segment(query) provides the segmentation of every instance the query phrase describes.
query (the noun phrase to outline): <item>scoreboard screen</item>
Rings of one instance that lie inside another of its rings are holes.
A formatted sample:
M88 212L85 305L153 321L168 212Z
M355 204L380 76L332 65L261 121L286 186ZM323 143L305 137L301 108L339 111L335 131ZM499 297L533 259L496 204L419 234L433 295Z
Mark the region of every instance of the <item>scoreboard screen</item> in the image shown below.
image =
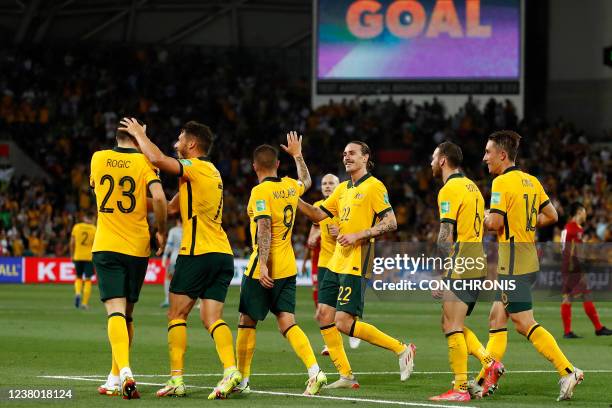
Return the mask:
M458 85L478 82L483 84L482 93L517 93L521 76L521 0L316 0L315 62L314 73L319 85L339 84L343 81L351 83L378 81L419 81L431 85L445 83ZM499 87L486 86L486 81ZM489 92L497 88L500 92Z

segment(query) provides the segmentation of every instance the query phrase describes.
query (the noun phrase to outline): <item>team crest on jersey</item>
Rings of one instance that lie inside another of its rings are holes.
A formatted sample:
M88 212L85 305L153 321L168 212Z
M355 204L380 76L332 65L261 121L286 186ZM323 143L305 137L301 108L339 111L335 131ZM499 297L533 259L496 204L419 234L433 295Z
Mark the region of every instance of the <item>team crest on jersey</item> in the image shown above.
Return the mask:
M491 196L491 205L499 205L501 202L501 193L499 192L493 192Z
M186 159L180 159L179 162L184 165L187 166L193 165L192 164L192 162L190 160Z
M358 192L355 196L354 198L357 199L362 199L364 197L363 194L362 194Z
M256 211L263 211L266 209L266 205L265 200L256 200Z
M441 212L442 214L446 214L450 212L450 202L448 201L443 201L445 202L441 202Z

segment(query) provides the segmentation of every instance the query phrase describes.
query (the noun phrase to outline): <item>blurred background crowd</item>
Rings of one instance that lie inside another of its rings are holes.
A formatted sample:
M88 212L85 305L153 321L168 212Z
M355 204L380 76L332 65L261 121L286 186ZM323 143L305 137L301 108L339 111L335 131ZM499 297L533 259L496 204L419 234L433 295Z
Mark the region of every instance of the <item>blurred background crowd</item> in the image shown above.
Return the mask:
M304 155L315 185L305 196L311 202L320 198L319 181L324 174L332 172L345 179L340 153L349 140L363 140L371 146L376 166L373 173L386 184L398 221L398 231L384 239L408 241L435 241L438 229L436 196L442 181L433 179L430 168L431 154L437 144L447 139L456 142L464 149L464 172L476 181L488 201L492 179L481 162L487 137L493 130L516 129L523 137L517 165L540 179L560 214L558 225L538 232L540 241L557 241L567 217L566 212L571 202L580 201L586 206L589 216L585 230L588 241L612 241L612 196L610 187L611 153L605 142L612 140L610 130L592 135L580 130L580 126L560 118L529 118L520 122L511 103L494 99L481 106L469 99L457 114L449 115L437 99L420 105L407 101L353 99L325 105L313 111L310 107L310 84L275 62L242 53L205 55L196 48L174 50L105 47L92 50L65 50L49 49L0 51L0 140L12 140L40 166L46 176L11 176L9 171L0 181L0 256L67 256L71 227L84 213L95 211L95 199L88 185L89 161L93 151L112 147L119 118L132 115L147 123L149 135L166 154L174 154L173 145L182 124L193 119L211 126L217 138L210 156L224 178L224 226L237 256L248 256L250 249L249 222L245 207L251 189L257 181L251 166L251 151L262 142L278 146L290 129L304 134ZM298 257L302 255L309 225L305 217L297 215L294 245ZM280 175L296 176L293 160L281 154ZM161 177L169 199L177 190L177 178Z

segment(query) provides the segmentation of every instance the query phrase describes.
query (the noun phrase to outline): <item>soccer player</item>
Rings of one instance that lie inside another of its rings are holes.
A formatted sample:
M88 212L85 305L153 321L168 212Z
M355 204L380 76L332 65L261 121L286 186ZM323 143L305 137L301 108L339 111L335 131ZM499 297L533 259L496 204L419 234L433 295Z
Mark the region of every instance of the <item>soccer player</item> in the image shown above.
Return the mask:
M89 309L88 305L91 293L92 282L91 282L94 272L92 260L92 247L96 231L96 227L93 223L93 217L89 214L85 214L82 219L82 222L76 223L73 227L71 234L70 245L70 256L74 264L76 277L74 282L75 288L75 308Z
M444 277L453 284L452 289L440 294L443 300L442 329L447 339L449 362L454 375L453 389L429 399L436 401L469 401L471 397L468 391L468 354L474 355L488 372L484 379L489 381L495 370L502 371L504 367L489 355L476 336L464 323L466 316L470 315L476 303L479 293L477 289L462 289L454 283L481 281L486 275L486 260L482 244L484 213L484 199L475 183L459 171L463 158L461 148L452 142L443 142L433 152L431 166L434 177L439 177L445 182L438 195L438 204L440 215L440 229L438 237L438 245L443 256L457 260L461 260L461 264L449 269Z
M584 373L570 362L563 353L552 335L534 319L531 289L539 269L539 263L535 242L535 229L556 223L558 218L556 210L537 178L520 170L515 163L521 136L513 131L503 130L492 133L488 139L483 160L487 165L490 173L497 176L493 181L491 193L490 211L485 217L485 228L496 231L498 240L498 282L508 284L508 290L498 290L490 314L490 334L487 350L497 361L501 361L505 353L507 342L507 322L509 317L514 323L516 330L527 338L541 355L553 363L560 376L560 391L558 400L566 400L571 398L576 385L583 381ZM483 390L483 395L489 394L493 386ZM477 380L483 383L483 370ZM513 282L515 287L510 291Z
M318 223L313 223L310 230L308 238L308 245L312 250L313 254L312 261L312 270L315 306L317 310L316 315L317 317L319 308L318 303L318 296L319 288L327 270L327 264L333 254L336 244L336 239L339 233L338 224L338 216L333 219L326 218ZM336 175L330 174L326 174L321 180L321 189L324 199L330 196L339 184L339 179ZM349 337L349 343L352 349L358 348L361 339ZM329 350L325 345L320 355L329 355ZM324 200L319 200L313 204L315 207L321 205Z
M178 218L175 226L169 230L168 237L162 258L162 265L165 270L164 288L165 300L160 306L163 308L169 307L169 293L170 283L172 279L178 254L180 249L182 238L182 226L180 218Z
M133 119L125 118L120 122L125 130L135 137L142 151L153 164L161 170L179 177L179 193L170 201L169 208L172 213L179 206L183 229L182 241L169 291L168 337L171 377L164 387L157 391L157 396L186 396L183 376L184 368L184 356L187 345L187 318L197 299L201 298L200 318L213 339L224 370L223 378L209 395L209 399L225 399L242 378L236 367L232 333L222 317L228 288L234 273L233 254L227 236L221 225L223 208L223 183L219 172L209 158L213 140L213 134L209 127L194 121L187 122L183 127L174 146L179 156L178 160L163 154L157 146L150 141L146 134L146 128Z
M591 292L588 288L587 283L587 277L581 267L580 258L580 254L583 241L583 229L582 225L586 222L587 212L583 204L576 202L571 204L569 214L571 218L562 232L561 239L563 258L562 271L563 281L561 313L564 329L564 338L571 339L580 337L573 332L571 328L572 310L571 312L573 298L582 297L584 311L592 322L597 336L605 336L612 335L612 331L601 324L598 313L592 300Z
M320 283L318 320L324 341L329 350L330 356L341 377L327 388L359 388L359 384L354 376L343 346L341 333L358 338L393 352L399 359L401 381L408 379L414 368L415 345L411 344L407 345L381 331L374 326L359 320L362 316L364 304L365 288L371 273L371 261L373 257L373 239L397 228L396 219L389 201L386 187L369 172L373 166L370 149L364 142L356 141L347 144L343 153L343 164L351 179L340 184L317 208L299 200L299 209L313 221L318 223L327 218L339 217L339 233L333 255L328 263L324 278Z
M130 367L129 348L134 334L133 311L145 278L150 252L150 238L147 217L147 190L151 195L157 230L156 237L161 249L165 243L167 203L159 178L143 154L139 152L137 143L129 134L120 129L116 132L117 147L111 150L104 150L94 153L91 160L90 186L94 189L98 207L98 222L92 249L101 299L104 303L108 318L108 335L112 350L112 368L105 384L98 388L99 393L109 395L122 395L126 399L140 398Z
M296 323L295 316L297 267L291 241L298 199L311 186L311 179L302 155L301 144L302 137L291 131L287 136L287 145L280 146L295 159L299 181L288 177L279 178L277 174L279 163L277 150L269 145L262 145L256 148L253 154L253 167L260 183L252 189L247 208L250 221L253 250L242 281L240 295L240 320L237 339L237 354L238 366L243 376L241 384L236 388L236 392L250 392L249 379L256 340L256 324L264 320L269 311L275 314L279 330L288 341L296 354L307 368L309 377L304 395L316 395L327 380L325 375L320 369L309 341L302 329Z

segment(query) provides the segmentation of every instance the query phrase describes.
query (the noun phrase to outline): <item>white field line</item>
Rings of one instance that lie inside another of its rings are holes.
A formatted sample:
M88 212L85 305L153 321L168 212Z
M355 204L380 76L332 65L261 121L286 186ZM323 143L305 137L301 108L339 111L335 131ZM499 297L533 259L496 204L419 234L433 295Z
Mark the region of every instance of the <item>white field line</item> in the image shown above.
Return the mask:
M555 373L558 371L552 370L507 370L505 374L525 374L548 373ZM284 373L251 373L252 377L265 376L307 376L306 372L294 373ZM369 372L354 372L355 375L399 375L399 372L389 371L373 371ZM223 373L195 373L193 374L183 374L184 377L221 377ZM414 371L413 374L433 375L437 375L441 374L445 375L454 373L450 371ZM106 375L70 375L70 377L106 379ZM136 373L135 377L139 378L144 377L168 377L168 374L140 374ZM586 373L612 373L612 370L585 370ZM65 376L39 376L42 378L62 378ZM469 373L477 373L473 371Z
M378 404L423 407L432 408L478 408L473 406L461 405L444 405L416 402L386 400L350 397L322 396L306 396L302 394L282 392L264 391L251 390L251 394L256 394L282 396L289 396L307 398L314 398L328 400L334 400L354 402L368 402ZM64 376L38 376L42 378L63 379L77 381L92 381L96 382L101 380L97 379L80 377ZM137 382L139 385L158 386L163 386L166 384L160 383ZM211 390L215 387L191 386L188 388L211 389Z

